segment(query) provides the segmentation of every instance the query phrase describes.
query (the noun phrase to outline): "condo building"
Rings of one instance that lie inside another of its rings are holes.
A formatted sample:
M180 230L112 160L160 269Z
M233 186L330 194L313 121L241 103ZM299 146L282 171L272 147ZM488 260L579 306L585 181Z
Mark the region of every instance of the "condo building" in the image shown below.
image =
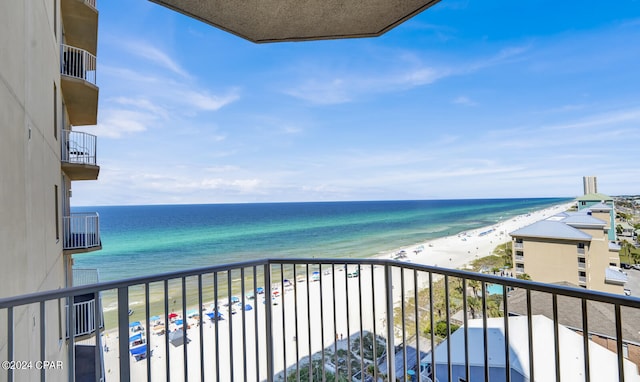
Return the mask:
M613 293L623 293L623 287L628 278L620 271L619 246L610 240L612 230L615 239L615 230L612 226L610 218L614 206L600 202L574 212L564 212L511 232L513 253L513 262L516 273L529 275L532 280L549 283L566 282L589 289Z
M96 155L97 138L82 131L82 126L97 124L98 90L96 79L96 66L98 15L95 0L27 0L29 1L0 1L0 124L2 131L0 142L0 251L2 255L0 298L69 287L84 283L95 283L98 279L96 270L73 270L73 255L101 249L98 214L94 213L75 214L71 212L72 185L77 181L97 180L99 171ZM92 318L96 301L92 295L50 302L43 305L26 305L15 308L11 318L14 327L13 338L8 338L6 331L0 331L0 353L4 356L10 342L15 360L46 360L64 362L65 368L47 374L47 380L68 380L69 372L82 363L77 360L83 352L83 341L90 347L95 347L97 331ZM30 372L21 372L20 379L30 379L29 374L37 375L41 372L35 368ZM1 315L0 327L7 328L7 315ZM40 321L42 309L48 312L46 320ZM68 339L71 332L75 334L73 340ZM41 329L46 335L40 340Z
M597 177L595 176L584 176L583 179L583 185L584 193L585 195L598 193L597 186Z

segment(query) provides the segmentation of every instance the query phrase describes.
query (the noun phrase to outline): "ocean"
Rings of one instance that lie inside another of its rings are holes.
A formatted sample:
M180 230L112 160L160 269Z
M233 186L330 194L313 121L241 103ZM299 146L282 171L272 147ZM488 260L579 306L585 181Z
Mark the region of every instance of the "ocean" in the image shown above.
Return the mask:
M115 206L73 208L72 212L98 212L100 216L100 228L103 250L74 255L74 268L97 268L102 282L112 280L268 257L275 258L313 257L322 258L360 258L374 256L417 243L490 225L517 215L570 201L570 198L528 198L524 199L494 199L334 202L179 205Z

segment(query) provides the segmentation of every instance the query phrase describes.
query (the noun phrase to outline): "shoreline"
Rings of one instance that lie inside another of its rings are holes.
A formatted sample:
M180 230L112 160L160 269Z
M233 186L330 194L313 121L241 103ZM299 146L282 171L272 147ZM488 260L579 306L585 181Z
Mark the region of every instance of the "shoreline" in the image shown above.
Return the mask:
M281 339L273 342L275 373L279 372L297 362L296 354L299 349L301 358L321 351L334 343L339 347L346 346L346 340L337 340L360 332L360 328L348 327L346 314L363 317L355 301L359 298L376 306L385 306L383 293L373 293L368 286L384 284L384 269L377 267L366 267L357 278L347 278L342 267L335 267L335 273L323 273L324 282L312 282L294 283L295 287L282 289L278 305L272 305L273 338ZM205 315L198 325L193 324L187 333L192 342L186 346L189 354L189 379L200 379L200 367L191 367L191 361L199 365L200 353L200 326L203 331L205 355L209 357L219 356L219 368L212 362L207 362L204 366L206 378L210 379L218 371L222 380L231 377L232 369L239 368L233 378L239 378L243 368L241 360L245 354L264 354L266 312L260 296L244 303L252 304L253 309L249 311L240 310L232 315L222 307L228 297L227 291L225 297L217 299L225 318L211 323ZM407 255L399 261L450 268L462 268L477 258L491 255L495 247L510 240L508 233L565 210L574 203L564 203L512 217L495 224L444 237L413 244L370 257L392 258L403 249ZM164 336L155 335L153 331L146 336L151 356L147 360L135 361L130 356L132 377L146 379L147 362L151 362L152 374L162 380L165 376L167 353L171 359L171 380L183 380L184 345L176 347L170 345L167 352ZM117 375L118 363L118 346L117 329L106 328L103 338L104 342L111 351L105 353L105 370L108 376ZM366 316L361 324L363 330L384 335L384 312L378 311L375 317ZM254 380L256 371L261 376L266 375L266 364L262 360L259 364L247 365L247 377ZM197 308L197 301L192 305L188 296L186 313ZM144 320L144 312L130 317L130 321ZM395 288L393 300L397 303L400 299L400 288ZM292 332L291 325L284 325L295 321L300 332ZM203 298L203 307L209 307L213 298ZM220 352L215 351L213 337L220 343ZM333 294L333 301L325 301L320 296L320 287L326 300ZM336 291L345 290L349 293L333 293L333 284ZM182 313L182 303L180 299L177 312ZM232 294L240 293L236 287L232 287ZM294 306L299 306L301 311L294 310ZM322 331L310 329L324 327ZM409 287L413 281L407 280Z

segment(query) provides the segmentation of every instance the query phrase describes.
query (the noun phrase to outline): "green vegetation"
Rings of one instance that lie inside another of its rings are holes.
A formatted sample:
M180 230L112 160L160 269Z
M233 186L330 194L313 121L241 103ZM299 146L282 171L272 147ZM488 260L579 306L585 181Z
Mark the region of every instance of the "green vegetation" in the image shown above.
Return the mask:
M416 327L424 335L431 335L430 291L428 287L418 292L418 326L416 322L414 297L410 298L404 303L405 313L404 324L402 320L401 307L395 308L394 321L396 328L400 328L405 325L406 335L413 336L416 332ZM434 334L438 342L442 341L447 335L446 325L447 309L445 291L445 278L443 277L433 283L433 299L432 303L433 309L433 319L435 323ZM471 264L473 270L477 272L483 271L490 272L512 267L512 256L511 243L507 242L497 246L492 255L474 260ZM471 318L481 318L483 313L481 283L474 280L467 280L466 285L467 291L466 295L467 309ZM456 313L463 309L463 279L451 277L448 280L449 314L450 318ZM502 317L504 313L500 308L502 301L502 295L486 295L486 302L487 317ZM451 323L450 328L451 332L457 330L459 326ZM529 279L528 275L523 275Z
M501 257L504 263L503 266L508 268L512 268L512 246L511 242L507 242L497 246L494 250L494 255Z
M621 263L633 264L640 263L640 248L635 248L631 243L624 241L621 245L621 249L619 253Z

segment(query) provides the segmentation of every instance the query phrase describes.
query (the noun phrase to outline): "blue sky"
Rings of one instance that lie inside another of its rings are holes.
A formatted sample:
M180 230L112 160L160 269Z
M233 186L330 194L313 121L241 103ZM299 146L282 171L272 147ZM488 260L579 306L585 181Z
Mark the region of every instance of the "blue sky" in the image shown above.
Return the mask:
M100 88L98 125L75 128L98 135L99 181L73 183L73 205L98 205L467 198L575 196L582 193L582 175L597 175L600 192L611 194L640 194L639 158L640 132L640 1L622 0L606 3L591 1L467 1L445 0L379 38L257 45L147 1L99 0L98 84Z

